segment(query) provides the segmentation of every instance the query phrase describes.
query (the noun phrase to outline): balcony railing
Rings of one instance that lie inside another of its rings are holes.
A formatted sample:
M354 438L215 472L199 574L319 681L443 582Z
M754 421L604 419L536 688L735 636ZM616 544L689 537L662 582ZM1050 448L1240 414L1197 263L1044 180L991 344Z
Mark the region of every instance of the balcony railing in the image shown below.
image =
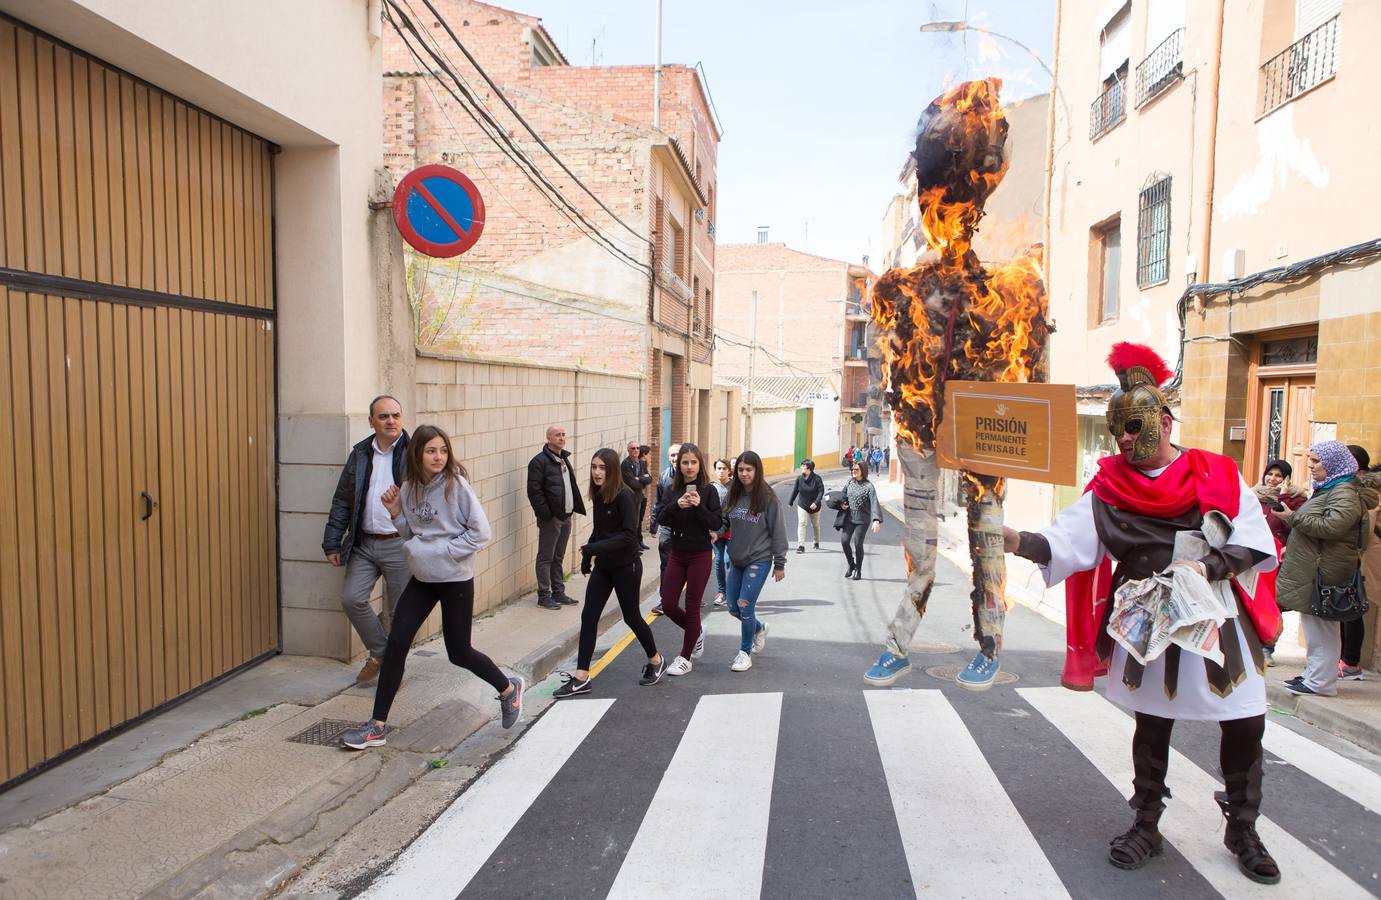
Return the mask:
M1339 16L1335 16L1262 65L1263 83L1262 115L1270 112L1335 75L1337 70L1339 29Z
M1091 104L1090 117L1090 140L1096 139L1125 119L1125 83L1119 78L1115 78Z
M868 305L860 300L850 300L846 302L845 312L847 316L870 316L870 311Z
M1136 106L1139 107L1168 88L1183 76L1183 28L1174 32L1146 56L1136 69Z

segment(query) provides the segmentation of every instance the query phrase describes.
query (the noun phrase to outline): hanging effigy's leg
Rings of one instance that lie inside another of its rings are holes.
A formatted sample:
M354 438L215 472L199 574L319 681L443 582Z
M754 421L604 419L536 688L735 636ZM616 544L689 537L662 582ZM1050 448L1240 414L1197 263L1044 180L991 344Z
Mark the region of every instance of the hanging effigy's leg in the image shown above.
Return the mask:
M968 539L974 586L971 596L975 637L984 656L991 660L1001 653L1003 628L1007 609L1005 593L1006 568L1002 534L1004 519L1005 479L963 472L967 503Z
M907 655L909 645L925 613L934 583L938 537L939 489L939 469L934 449L917 450L905 439L898 441L898 456L904 477L904 499L905 531L903 546L907 567L907 581L905 594L888 629L886 650L898 656Z

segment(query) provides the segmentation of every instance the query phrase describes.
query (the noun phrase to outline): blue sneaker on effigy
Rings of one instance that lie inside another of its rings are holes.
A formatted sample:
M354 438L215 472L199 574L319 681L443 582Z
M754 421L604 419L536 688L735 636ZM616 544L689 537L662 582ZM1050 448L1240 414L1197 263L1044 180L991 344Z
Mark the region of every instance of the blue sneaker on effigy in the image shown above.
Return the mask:
M865 681L871 685L884 687L889 686L912 669L908 657L895 655L889 651L884 651L874 665L864 675Z
M991 687L1001 667L1000 661L997 657L988 658L980 651L967 666L956 678L957 683L964 688L975 691L984 691Z

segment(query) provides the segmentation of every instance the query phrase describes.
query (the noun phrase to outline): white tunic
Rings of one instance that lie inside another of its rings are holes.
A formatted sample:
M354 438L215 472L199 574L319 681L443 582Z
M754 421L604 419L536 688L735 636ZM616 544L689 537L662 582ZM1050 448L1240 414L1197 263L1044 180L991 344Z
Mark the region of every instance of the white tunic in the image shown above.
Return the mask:
M1125 708L1166 718L1221 721L1264 714L1267 709L1264 678L1253 665L1246 665L1246 678L1225 697L1219 697L1209 686L1204 657L1181 651L1177 679L1177 695L1172 701L1164 690L1164 655L1147 664L1140 687L1133 691L1124 685L1121 677L1128 654L1115 642L1105 689L1106 698ZM1056 584L1075 573L1093 568L1106 557L1111 558L1098 537L1094 520L1092 492L1087 492L1074 504L1059 512L1052 524L1038 531L1050 543L1051 561L1040 569L1048 587ZM1232 523L1231 544L1265 553L1265 558L1253 568L1258 572L1270 572L1278 566L1274 541L1257 499L1239 474L1239 510ZM1237 631L1243 661L1252 659L1240 626ZM1164 472L1167 467L1144 472L1151 479Z

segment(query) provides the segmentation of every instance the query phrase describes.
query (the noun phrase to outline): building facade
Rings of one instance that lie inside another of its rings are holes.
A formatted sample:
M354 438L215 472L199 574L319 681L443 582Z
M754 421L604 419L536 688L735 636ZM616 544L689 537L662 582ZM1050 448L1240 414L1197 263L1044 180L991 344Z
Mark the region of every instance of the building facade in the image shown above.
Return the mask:
M0 631L2 635L0 783L14 779L271 653L317 647L325 602L341 617L338 597L303 584L299 559L319 565L325 505L346 449L374 393L408 389L411 378L391 337L395 313L382 293L371 202L383 157L379 126L380 29L363 4L312 0L287 5L258 0L222 6L210 17L202 5L156 0L134 4L107 0L4 1L0 3L0 228L0 396L9 409L25 409L26 433L0 448Z
M872 277L865 267L810 254L765 241L721 246L716 279L717 311L715 379L742 389L747 447L762 454L772 473L792 469L805 457L834 458L860 424L867 381L863 332L867 321L866 298ZM773 419L764 419L770 409Z
M1137 0L1121 5L1065 0L1060 7L1056 73L1074 111L1070 139L1052 152L1052 298L1059 304L1054 377L1081 385L1090 402L1080 441L1091 458L1104 442L1096 393L1110 379L1101 361L1113 340L1143 340L1180 365L1178 440L1234 457L1253 483L1269 459L1287 459L1302 479L1308 446L1331 437L1381 453L1381 308L1376 299L1381 260L1375 225L1365 216L1381 186L1374 177L1373 152L1351 138L1381 64L1364 50L1381 32L1381 7L1361 0L1269 0L1247 4L1194 4L1176 0ZM1056 103L1057 136L1067 125Z

